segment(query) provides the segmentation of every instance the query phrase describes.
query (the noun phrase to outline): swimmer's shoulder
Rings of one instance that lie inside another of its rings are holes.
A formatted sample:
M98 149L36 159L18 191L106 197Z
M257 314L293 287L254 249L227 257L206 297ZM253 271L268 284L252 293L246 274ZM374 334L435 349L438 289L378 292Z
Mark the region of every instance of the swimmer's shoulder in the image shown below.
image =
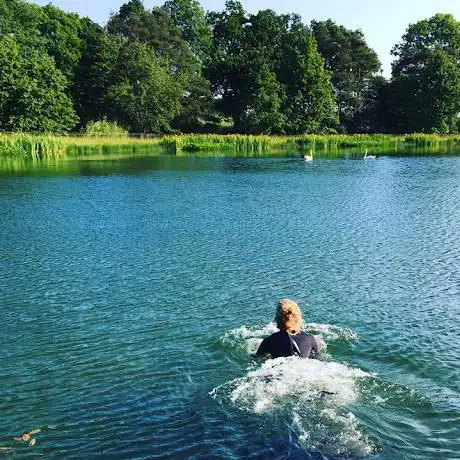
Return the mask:
M302 336L298 338L302 341L305 341L308 345L312 347L312 349L316 351L317 353L321 351L323 347L322 342L323 344L322 337L320 336L310 334L305 331L301 331L299 335L300 336Z

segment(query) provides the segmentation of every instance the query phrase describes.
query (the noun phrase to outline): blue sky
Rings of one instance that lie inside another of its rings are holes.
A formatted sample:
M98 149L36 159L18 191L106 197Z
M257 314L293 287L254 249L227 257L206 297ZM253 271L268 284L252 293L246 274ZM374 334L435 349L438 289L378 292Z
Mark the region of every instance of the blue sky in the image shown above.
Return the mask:
M460 0L388 0L384 1L366 0L285 0L281 2L273 0L242 0L243 5L248 12L255 12L261 9L272 9L281 13L295 12L301 15L305 23L309 23L312 19L323 20L330 18L339 24L352 29L360 29L364 32L367 42L378 54L383 66L384 75L388 77L391 71L391 57L390 50L401 38L409 24L433 16L436 12L451 13L460 21ZM76 12L83 16L87 16L101 24L105 24L111 12L116 12L125 1L122 0L36 0L31 3L43 5L50 3L65 10ZM204 10L222 10L226 0L200 0ZM149 0L143 0L147 8L160 5L165 1Z

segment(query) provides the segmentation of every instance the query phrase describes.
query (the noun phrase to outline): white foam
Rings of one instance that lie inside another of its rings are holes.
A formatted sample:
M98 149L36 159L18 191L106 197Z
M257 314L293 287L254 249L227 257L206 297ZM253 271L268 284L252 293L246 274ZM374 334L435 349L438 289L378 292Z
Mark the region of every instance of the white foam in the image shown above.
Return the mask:
M273 333L279 331L273 322L261 327L247 327L245 325L229 331L225 333L221 339L221 342L226 346L249 353L255 353L257 350L264 337L268 336Z
M382 404L386 402L388 398L384 398L378 395L376 395L374 399L374 403L377 404Z
M373 378L371 374L345 364L331 361L308 360L295 357L268 359L258 368L254 362L246 375L223 384L211 391L211 396L221 402L233 405L241 410L259 414L280 414L289 421L298 439L306 448L333 455L367 455L372 453L374 449L372 442L360 432L358 422L349 407L359 396L358 382L363 379ZM260 328L243 326L227 332L221 339L223 344L244 353L255 353L262 339L278 330L273 322ZM325 324L305 323L305 329L311 333L321 333L326 341L341 340L357 340L357 335L350 329L345 329Z
M358 424L354 416L345 406L355 401L358 396L356 380L362 378L368 378L372 376L361 370L336 362L326 362L291 357L266 360L259 368L248 371L247 375L224 384L211 391L211 396L222 402L226 401L242 410L259 414L269 414L282 412L291 418L293 428L297 433L298 439L307 447L324 453L362 455L372 452L373 447L369 440L359 431Z
M314 424L308 416L301 416L295 412L292 426L297 432L300 443L310 449L319 451L324 454L352 456L362 456L369 455L375 452L375 447L369 439L360 432L357 419L352 412L345 413L341 416L337 411L329 409L323 409Z
M284 358L270 359L264 362L261 367L248 372L246 376L232 381L229 385L230 390L229 395L230 400L242 408L258 413L264 412L274 408L287 397L293 396L307 398L307 399L328 397L328 400L336 405L342 405L352 402L356 399L356 389L354 383L355 378L372 376L360 369L356 369L340 363L301 359L296 357Z
M326 341L331 341L340 340L349 342L358 340L358 334L349 328L343 328L335 326L329 324L311 323L305 323L304 326L305 330L311 333L319 333L323 336Z
M256 352L263 339L278 330L274 321L262 326L248 326L244 325L226 332L221 338L221 342L227 347L236 351L252 354ZM352 330L348 328L342 328L328 324L308 323L304 323L304 330L316 336L322 345L322 352L327 351L327 342L339 340L346 341L354 341L358 339L358 335Z

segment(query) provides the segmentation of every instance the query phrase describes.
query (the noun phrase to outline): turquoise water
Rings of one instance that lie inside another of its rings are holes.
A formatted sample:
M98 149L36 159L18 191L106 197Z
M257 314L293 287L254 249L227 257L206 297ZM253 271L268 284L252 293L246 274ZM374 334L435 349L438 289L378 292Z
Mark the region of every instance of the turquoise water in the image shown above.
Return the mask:
M0 362L0 458L161 458L452 459L460 457L460 317L460 156L411 158L380 158L376 161L318 160L310 164L296 159L175 158L171 157L88 160L0 167L0 281L1 285ZM275 330L272 322L276 299L290 297L300 302L308 330L322 335L328 349L322 361L290 359L255 361L249 357L263 337ZM12 437L40 428L33 447Z

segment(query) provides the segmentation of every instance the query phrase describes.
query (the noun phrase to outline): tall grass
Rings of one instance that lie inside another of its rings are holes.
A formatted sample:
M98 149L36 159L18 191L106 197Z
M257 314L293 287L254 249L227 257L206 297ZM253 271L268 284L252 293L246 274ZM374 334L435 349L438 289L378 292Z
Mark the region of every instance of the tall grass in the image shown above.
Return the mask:
M307 147L320 150L331 150L343 148L359 148L374 147L389 148L396 147L402 142L404 142L404 136L396 136L384 134L362 134L344 135L337 134L333 135L304 135L295 137L295 143L299 146Z
M441 136L434 134L420 134L416 133L405 136L405 143L413 145L419 147L435 147L447 142L454 144L460 144L460 134L454 135Z
M21 134L0 134L0 157L16 157L38 159L65 156L66 152L64 138L50 135L33 135L19 133Z
M231 151L246 153L261 153L270 149L272 145L270 136L232 135L215 135L211 134L195 135L190 135L165 136L161 142L161 145L165 145L171 148L176 152L216 151L216 150Z
M330 152L346 149L361 151L367 148L389 154L413 150L419 148L442 148L443 153L450 146L460 146L460 135L443 136L426 134L395 135L379 134L339 135L260 136L242 135L170 135L142 138L111 136L64 136L21 134L0 134L0 158L12 157L37 159L92 155L117 154L136 154L163 153L174 155L193 152L217 152L247 156L258 156L282 150L298 150L311 149L315 151Z

